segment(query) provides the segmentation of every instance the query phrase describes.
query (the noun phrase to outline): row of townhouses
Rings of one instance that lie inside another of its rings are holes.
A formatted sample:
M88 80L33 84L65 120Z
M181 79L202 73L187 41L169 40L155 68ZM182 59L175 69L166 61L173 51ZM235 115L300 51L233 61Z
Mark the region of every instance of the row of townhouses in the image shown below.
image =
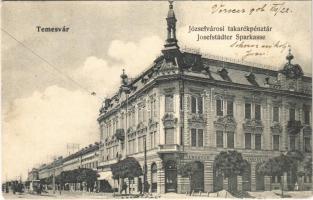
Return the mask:
M243 189L248 191L269 190L279 187L280 179L284 179L291 190L297 182L296 173L289 173L281 177L274 177L264 176L258 173L258 168L261 163L275 156L289 152L301 152L306 159L310 159L312 151L312 114L311 110L312 94L312 78L304 75L301 66L292 62L294 57L289 50L284 65L277 70L264 68L242 62L201 54L197 52L180 50L176 36L176 17L171 2L166 20L167 24L167 37L161 56L154 60L149 68L134 78L129 78L124 71L121 76L121 86L113 96L105 100L100 110L98 120L100 128L100 141L94 145L65 158L61 158L48 165L41 166L38 170L40 178L50 176L52 172L57 174L61 171L82 167L95 168L99 175L98 180L100 185L107 181L112 187L116 187L112 178L111 165L116 163L128 157L134 157L143 168L146 157L147 169L147 179L151 192L163 193L170 192L185 193L191 186L196 191L212 192L225 188L226 180L219 174L215 162L215 158L221 151L234 150L240 152L249 165L248 170L236 182L242 185ZM197 173L192 176L191 185L188 178L182 177L178 172L178 166L188 162L196 162L198 167ZM312 176L304 175L303 189L312 189ZM138 177L130 182L130 191L138 191ZM123 140L118 139L118 135L123 135ZM146 156L144 150L146 146Z
M95 143L83 148L76 152L65 157L60 156L49 163L40 165L38 168L33 168L29 173L28 171L28 176L27 181L41 180L45 180L53 178L51 177L56 177L61 174L62 171L68 171L77 169L82 168L97 170L98 165L99 149L99 143L97 142ZM70 185L74 188L74 184Z

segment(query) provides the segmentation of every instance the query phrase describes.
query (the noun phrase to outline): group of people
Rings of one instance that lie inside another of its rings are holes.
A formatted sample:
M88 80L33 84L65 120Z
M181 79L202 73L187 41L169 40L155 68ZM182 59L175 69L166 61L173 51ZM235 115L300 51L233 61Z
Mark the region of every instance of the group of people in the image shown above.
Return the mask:
M141 179L140 177L138 180L138 190L141 195L144 192L145 193L149 191L150 185L147 181L144 183L145 185L145 191L143 191L143 186L144 186ZM128 186L126 182L124 180L120 193L122 194L124 191L125 193L126 194Z
M2 192L9 193L10 191L10 189L13 193L14 194L19 193L23 193L25 188L24 189L24 185L20 182L14 181L15 182L11 182L9 185L9 183L5 183L2 187Z

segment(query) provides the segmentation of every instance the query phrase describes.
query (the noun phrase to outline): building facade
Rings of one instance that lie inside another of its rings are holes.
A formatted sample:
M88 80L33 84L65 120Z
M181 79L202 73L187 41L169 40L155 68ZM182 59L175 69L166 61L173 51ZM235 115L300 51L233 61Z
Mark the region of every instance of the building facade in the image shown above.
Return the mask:
M295 175L289 174L282 177L269 177L258 174L257 170L262 162L280 154L290 152L301 152L307 160L311 158L312 116L311 108L312 94L312 78L304 75L300 65L292 63L293 57L290 51L286 58L286 64L276 71L248 65L244 63L219 59L212 56L203 56L199 53L183 51L178 46L176 35L176 19L172 4L170 4L167 19L167 30L168 34L161 56L154 61L151 67L133 79L128 78L125 72L121 75L122 85L115 95L105 101L100 111L98 121L101 129L100 140L99 174L113 184L110 175L110 165L126 157L134 157L144 167L144 145L147 150L147 179L150 186L150 191L161 193L172 192L185 193L191 187L195 191L213 192L226 187L230 180L225 179L216 173L215 158L221 151L234 150L240 152L249 165L248 169L243 176L237 177L236 184L248 191L269 190L279 187L280 179L286 179L288 189L292 189L297 181ZM192 178L190 187L189 178L183 178L178 172L179 166L188 162L197 162L198 172ZM303 189L310 189L312 184L312 177L304 176ZM131 182L131 191L138 191L137 178ZM118 139L122 134L123 140Z
M93 169L93 170L97 171L98 162L99 158L99 143L95 142L94 144L91 144L83 148L76 152L65 157L59 157L50 163L43 164L37 169L33 169L28 175L28 180L33 180L34 175L37 174L37 179L44 180L50 180L47 182L51 182L52 178L57 176L62 173L60 172L73 170L81 168ZM80 188L80 183L76 184L70 183L72 184L66 184L68 189L74 190ZM52 186L52 182L50 185Z

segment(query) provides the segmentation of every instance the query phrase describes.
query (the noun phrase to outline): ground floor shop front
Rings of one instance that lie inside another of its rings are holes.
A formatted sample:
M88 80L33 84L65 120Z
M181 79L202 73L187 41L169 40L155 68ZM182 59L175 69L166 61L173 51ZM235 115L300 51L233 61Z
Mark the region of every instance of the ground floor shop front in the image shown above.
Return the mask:
M281 185L283 181L285 190L310 190L312 185L312 176L298 176L294 173L285 173L285 176L277 177L264 176L258 173L258 168L263 161L280 154L280 152L275 153L267 152L256 152L250 151L242 152L242 156L248 164L248 166L242 176L235 176L231 178L225 178L219 173L217 173L219 169L215 164L215 158L219 152L206 153L199 151L188 151L188 153L182 152L160 153L148 153L147 160L147 178L149 190L151 192L162 193L186 193L190 191L197 192L214 192L224 189L228 190L247 191L262 191L280 189ZM195 162L197 168L196 172L192 174L191 179L187 177L182 177L179 170L179 167L189 162ZM143 188L138 184L143 182L143 176L130 180L124 179L128 186L126 192L137 193ZM119 180L113 180L109 175L101 177L110 184L112 188L118 188ZM139 154L134 156L142 167L144 166L143 156ZM109 167L101 169L99 173L103 173L110 170Z

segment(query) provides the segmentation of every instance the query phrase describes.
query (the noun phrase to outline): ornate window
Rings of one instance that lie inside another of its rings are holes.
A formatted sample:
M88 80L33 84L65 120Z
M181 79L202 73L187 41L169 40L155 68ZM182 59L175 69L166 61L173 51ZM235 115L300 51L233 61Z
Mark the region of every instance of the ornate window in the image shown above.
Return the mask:
M251 119L251 103L245 103L245 119Z
M229 100L227 100L227 115L232 116L233 116L233 101Z
M273 135L273 150L279 151L277 150L279 150L280 142L280 136L278 135Z
M251 149L251 133L245 133L245 149Z
M203 112L203 100L201 96L192 96L191 99L191 112L195 114L197 113L198 114L202 114Z
M304 151L307 152L311 152L311 138L309 137L304 137Z
M279 107L278 106L274 106L273 109L273 121L275 122L279 122Z
M172 112L174 111L173 100L173 95L166 95L165 98L165 112Z
M175 140L174 135L174 128L165 128L165 144L174 144Z
M203 129L191 129L191 146L196 147L203 147Z
M295 108L290 108L289 111L289 119L290 121L294 121L295 119Z
M217 99L216 102L216 115L219 116L223 116L223 100L221 99Z
M296 137L294 136L289 136L289 140L290 150L292 151L296 150L296 141L295 143Z
M306 124L310 124L310 107L309 106L305 106L303 107L304 115L304 123Z
M262 140L261 142L262 138L260 134L256 134L255 137L255 149L257 150L261 150L261 144Z
M257 120L261 120L261 105L259 104L255 104L255 119Z
M227 132L227 148L234 148L234 132Z
M223 131L216 131L216 146L218 147L222 147L223 148L224 147L223 142Z

